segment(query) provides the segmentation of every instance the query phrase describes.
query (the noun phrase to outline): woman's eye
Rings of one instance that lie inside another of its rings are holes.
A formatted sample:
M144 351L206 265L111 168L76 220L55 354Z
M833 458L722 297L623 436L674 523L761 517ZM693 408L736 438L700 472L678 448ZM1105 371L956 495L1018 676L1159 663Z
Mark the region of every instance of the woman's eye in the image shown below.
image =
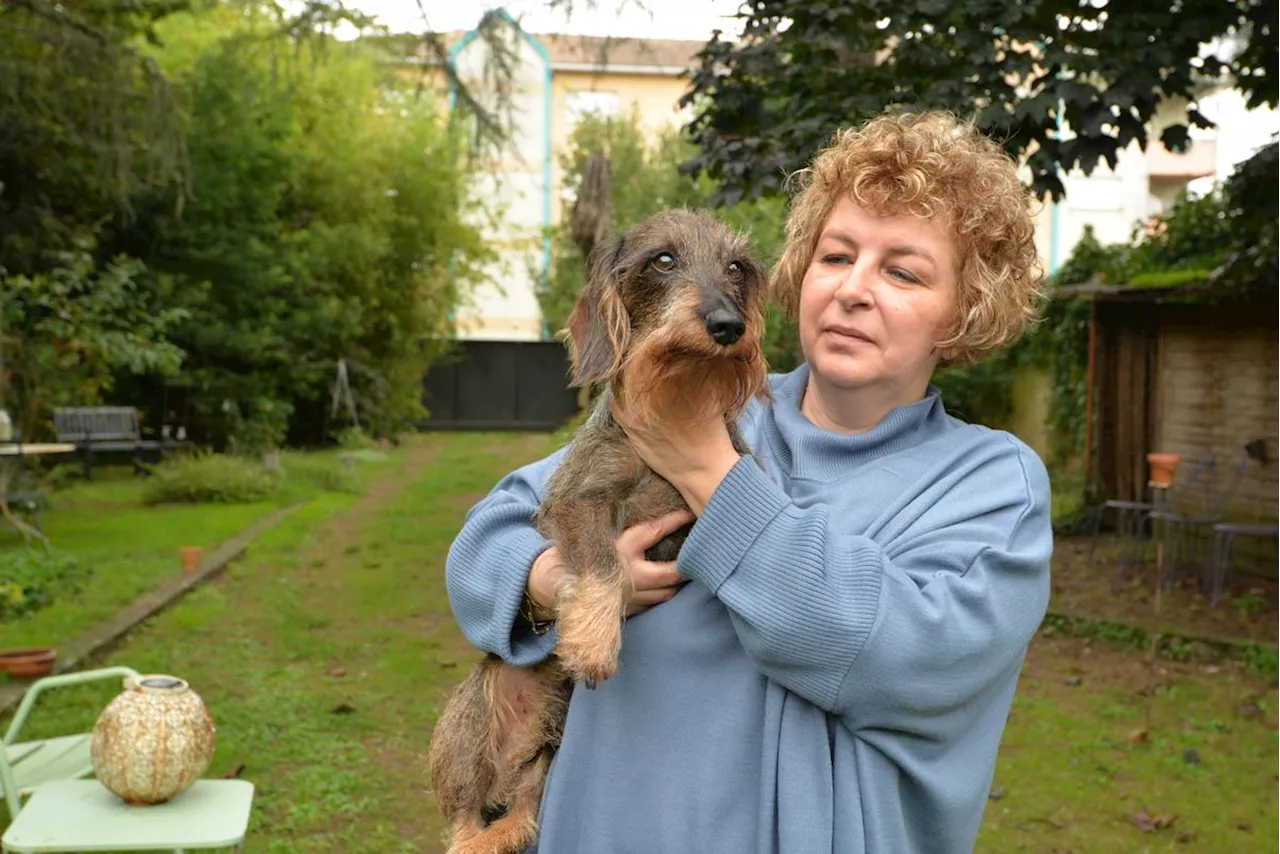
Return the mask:
M889 272L892 276L900 281L911 284L920 284L920 279L910 272L900 268L894 268Z
M676 264L674 256L669 253L661 253L654 258L651 264L655 269L661 272L669 272L674 269Z
M823 257L821 261L825 264L840 265L851 263L847 255L839 254L830 254Z

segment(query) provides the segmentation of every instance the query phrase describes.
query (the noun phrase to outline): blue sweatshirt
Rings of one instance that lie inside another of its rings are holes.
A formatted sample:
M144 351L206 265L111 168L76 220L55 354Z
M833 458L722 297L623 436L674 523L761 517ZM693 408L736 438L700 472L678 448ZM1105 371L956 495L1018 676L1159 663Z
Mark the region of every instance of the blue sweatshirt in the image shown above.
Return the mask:
M1047 608L1052 544L1049 478L1036 454L1009 434L963 423L947 415L935 388L917 403L894 409L871 431L849 436L817 428L799 412L809 369L772 377L774 401L743 414L743 433L760 462L741 459L717 489L682 549L677 568L691 580L673 599L627 621L618 675L592 691L578 687L572 696L562 745L548 777L537 854L898 854L972 851L1024 653ZM535 636L519 627L516 617L530 564L547 545L530 524L541 490L560 455L511 473L471 511L447 558L447 586L456 617L471 643L519 665L550 655L556 633Z

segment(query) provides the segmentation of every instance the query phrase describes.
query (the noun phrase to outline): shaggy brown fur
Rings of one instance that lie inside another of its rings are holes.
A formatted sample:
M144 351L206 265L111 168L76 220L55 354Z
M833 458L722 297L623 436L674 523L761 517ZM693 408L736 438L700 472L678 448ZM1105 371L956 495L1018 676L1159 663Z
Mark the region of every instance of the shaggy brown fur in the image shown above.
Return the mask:
M711 413L723 414L739 452L749 453L733 423L751 398L768 394L763 352L765 272L752 257L748 242L705 214L677 210L656 214L628 233L596 246L588 262L588 282L567 323L574 386L608 383L549 483L534 521L539 531L559 548L567 569L557 600L558 643L555 656L530 668L516 668L489 654L454 692L433 732L429 768L437 801L451 824L450 854L517 854L533 843L545 776L559 744L574 680L591 687L616 674L630 577L614 541L625 528L686 506L678 491L644 465L609 412L613 395L639 415L657 405L690 418ZM663 540L647 554L653 560L673 560L688 533L688 526Z

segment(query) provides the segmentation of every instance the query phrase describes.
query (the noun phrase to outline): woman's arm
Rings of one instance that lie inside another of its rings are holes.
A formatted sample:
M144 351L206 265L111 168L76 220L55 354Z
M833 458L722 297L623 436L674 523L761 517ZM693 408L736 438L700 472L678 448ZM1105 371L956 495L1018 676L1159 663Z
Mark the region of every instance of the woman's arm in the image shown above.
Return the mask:
M464 525L451 546L446 562L446 587L454 614L466 638L481 651L491 652L518 666L528 666L544 659L555 649L556 631L537 631L529 618L554 617L557 587L566 570L558 550L536 531L533 520L546 483L564 456L565 450L517 470L498 483L490 493L469 511ZM616 543L631 572L627 614L631 616L669 599L686 580L677 574L675 562L655 562L644 559L646 550L691 520L691 515L680 511L629 528L619 536Z
M486 497L469 510L463 526L452 544L446 560L446 588L455 617L464 635L477 649L499 655L508 662L525 667L547 658L555 647L555 631L539 634L519 615L534 564L541 557L539 579L544 578L554 565L555 554L543 556L552 545L535 530L533 520L545 485L566 451L562 450L545 459L523 467L503 478Z
M886 726L940 739L966 722L966 707L1006 678L1019 662L1047 607L1052 539L1047 475L1038 458L1008 440L993 439L983 459L971 459L953 482L916 498L917 518L885 543L845 532L829 506L799 507L750 460L740 460L718 486L680 554L680 572L707 585L728 607L741 641L766 675L825 709L840 714L852 728Z

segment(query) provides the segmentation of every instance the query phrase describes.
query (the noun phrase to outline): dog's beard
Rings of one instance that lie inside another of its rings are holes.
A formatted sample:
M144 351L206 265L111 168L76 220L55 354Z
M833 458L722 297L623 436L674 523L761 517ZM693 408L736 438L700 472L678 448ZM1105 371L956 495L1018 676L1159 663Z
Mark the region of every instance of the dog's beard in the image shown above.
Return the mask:
M621 387L615 392L633 418L642 418L651 414L676 423L694 423L716 416L734 420L754 397L766 393L767 368L756 334L750 331L747 337L732 349L712 348L700 341L681 340L680 336L652 335L633 349L623 367Z

